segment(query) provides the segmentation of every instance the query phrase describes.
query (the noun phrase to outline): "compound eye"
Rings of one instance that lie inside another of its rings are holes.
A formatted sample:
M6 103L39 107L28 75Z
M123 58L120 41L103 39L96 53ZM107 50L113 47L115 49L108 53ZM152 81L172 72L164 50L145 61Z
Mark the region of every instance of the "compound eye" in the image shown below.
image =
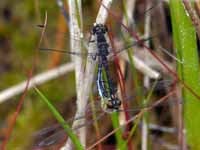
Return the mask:
M120 106L121 105L121 101L118 99L117 101L117 105Z
M121 101L118 99L116 99L112 101L112 105L116 106L117 107L121 105Z
M94 24L92 31L92 34L95 34L99 29L99 25L98 24Z

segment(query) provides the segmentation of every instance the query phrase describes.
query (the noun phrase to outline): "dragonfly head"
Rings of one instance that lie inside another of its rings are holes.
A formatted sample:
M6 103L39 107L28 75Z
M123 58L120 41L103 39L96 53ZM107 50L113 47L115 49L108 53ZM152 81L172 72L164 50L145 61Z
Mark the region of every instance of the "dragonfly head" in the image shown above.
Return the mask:
M102 109L106 112L110 113L118 111L121 104L121 100L119 100L116 96L115 98L111 98L107 99L106 97L106 99L102 99L101 102Z
M102 24L94 24L94 26L92 30L92 34L105 34L108 30L106 26Z
M121 104L121 100L120 100L116 97L114 98L112 98L111 102L110 100L111 106L114 110L115 109L119 109L119 108Z

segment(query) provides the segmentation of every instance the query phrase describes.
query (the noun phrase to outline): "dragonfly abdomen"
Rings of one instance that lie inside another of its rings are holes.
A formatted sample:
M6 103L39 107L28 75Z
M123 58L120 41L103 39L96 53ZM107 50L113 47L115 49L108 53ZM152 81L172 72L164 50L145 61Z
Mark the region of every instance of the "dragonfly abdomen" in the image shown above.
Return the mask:
M99 58L98 61L98 69L97 82L97 86L99 94L101 98L102 103L102 107L105 111L110 112L112 112L118 110L121 104L121 101L117 98L116 93L117 91L115 86L114 85L112 79L111 81L109 70L107 57L109 54L108 48L109 46L105 37L105 35L107 32L107 28L105 25L101 24L96 24L93 28L92 33L96 36L96 40L98 53ZM102 72L102 68L106 69L105 70L107 80L105 82L103 79ZM106 86L107 85L108 85L108 90ZM105 109L109 109L108 111ZM107 84L105 83L107 82Z

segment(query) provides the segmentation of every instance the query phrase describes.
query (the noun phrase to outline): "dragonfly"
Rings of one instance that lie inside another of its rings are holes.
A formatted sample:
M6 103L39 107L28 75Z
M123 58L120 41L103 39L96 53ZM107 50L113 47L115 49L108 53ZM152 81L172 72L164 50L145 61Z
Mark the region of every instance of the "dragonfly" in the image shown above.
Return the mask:
M68 54L73 55L80 56L91 57L93 61L97 59L98 57L98 65L97 78L96 80L98 92L99 95L101 100L101 104L100 104L102 110L103 108L104 112L113 112L128 111L130 110L124 110L120 109L121 101L117 96L117 89L115 85L114 86L113 81L110 76L108 65L108 55L110 55L113 57L120 53L125 51L129 48L139 45L144 42L148 40L150 40L157 37L159 35L157 34L154 36L146 38L144 38L139 41L134 41L126 46L125 48L119 49L113 54L109 54L112 52L112 49L109 50L109 45L107 41L106 40L105 36L108 31L107 27L104 25L100 24L96 24L93 26L92 33L96 36L97 52L98 53L82 53L72 52L60 49L48 48L46 48L40 47L40 50L47 51L54 51ZM146 107L141 107L137 109L135 108L131 108L130 111L135 111L139 110ZM103 79L103 74L102 70L104 69L105 71L107 80ZM44 145L42 144L47 143L49 142L45 142L40 145ZM51 140L50 144L54 143ZM98 107L99 105L95 105ZM81 127L76 127L79 128Z
M40 48L40 50L43 50L60 52L69 54L74 55L83 56L81 55L87 56L91 56L92 60L95 61L98 56L98 65L97 78L96 80L98 92L101 99L102 108L104 111L109 113L114 112L118 110L121 104L121 100L117 97L117 89L110 75L109 69L108 58L109 53L110 55L109 45L106 38L106 33L107 35L108 30L107 26L102 24L94 24L92 31L92 34L97 37L96 38L97 49L97 53L84 53L70 52L63 50L58 50L50 48ZM150 38L143 39L140 41L135 42L128 46L124 49L119 50L114 53L113 56L115 56L133 46L135 46L147 40L149 40L154 37L148 37ZM103 79L103 69L105 70L106 78L108 80ZM156 34L155 37L157 36Z
M105 34L106 34L108 29L107 28L105 25L101 24L95 24L92 30L93 31L92 34L95 35L96 35L97 45L97 50L98 50L97 54L99 57L98 62L98 66L97 81L97 86L98 92L101 98L102 106L103 110L107 111L105 112L110 112L117 111L119 108L121 104L121 101L117 98L116 93L117 92L116 88L113 83L110 76L109 69L108 61L107 57L109 54L109 53L108 49L109 45L106 40ZM108 91L107 89L105 83L106 85L106 81L104 79L103 81L102 69L104 68L106 75L107 81L108 87Z

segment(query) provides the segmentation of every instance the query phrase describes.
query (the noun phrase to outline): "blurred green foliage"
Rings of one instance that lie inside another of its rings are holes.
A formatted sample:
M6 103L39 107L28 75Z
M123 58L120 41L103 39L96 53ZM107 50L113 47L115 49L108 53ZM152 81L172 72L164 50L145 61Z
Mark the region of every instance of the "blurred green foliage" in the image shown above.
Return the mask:
M6 1L1 1L0 4L1 15L0 20L0 78L0 90L3 90L23 81L27 79L27 71L31 69L36 58L35 56L38 49L38 44L40 36L40 29L36 26L43 23L45 11L48 11L48 24L52 29L56 29L58 15L60 15L60 11L55 1L51 1L50 5L48 1L41 1L37 0L33 1ZM53 122L53 118L46 106L40 99L38 95L32 90L30 90L25 98L24 104L19 116L10 140L7 147L10 150L23 150L30 148L33 138L32 134L43 127L45 122L49 121L49 117ZM64 76L44 84L40 87L46 96L51 98L52 102L57 106L58 102L63 102L74 96L75 90L74 73L70 73ZM5 127L9 122L9 120L16 109L20 95L8 100L0 105L0 122L5 122ZM36 67L35 74L48 70L48 64L52 61L49 57L50 53L44 53L38 52L38 58L39 62ZM62 112L64 109L64 105L58 108ZM67 61L64 57L60 62ZM52 33L52 37L56 34Z

